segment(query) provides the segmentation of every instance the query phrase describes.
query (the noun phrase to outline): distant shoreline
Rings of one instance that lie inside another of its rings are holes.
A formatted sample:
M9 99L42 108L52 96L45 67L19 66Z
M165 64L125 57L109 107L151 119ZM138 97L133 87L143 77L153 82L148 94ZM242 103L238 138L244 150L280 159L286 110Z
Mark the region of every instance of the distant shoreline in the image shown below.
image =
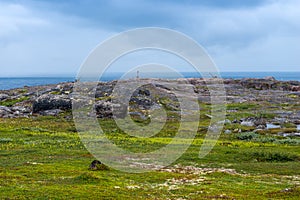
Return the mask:
M75 81L76 77L74 75L69 77L0 77L0 90L7 90L17 88L22 88L25 86L38 86L50 84L57 84L63 82L71 82ZM269 76L273 77L279 81L300 81L300 72L220 72L220 78L229 79L258 78L263 78ZM167 74L161 73L156 73L146 74L140 73L141 78L153 78L174 79L181 77L171 77ZM100 81L106 82L110 81L117 80L124 74L120 73L114 72L116 73L110 73L104 74ZM199 73L191 72L180 72L184 78L201 78L201 75Z

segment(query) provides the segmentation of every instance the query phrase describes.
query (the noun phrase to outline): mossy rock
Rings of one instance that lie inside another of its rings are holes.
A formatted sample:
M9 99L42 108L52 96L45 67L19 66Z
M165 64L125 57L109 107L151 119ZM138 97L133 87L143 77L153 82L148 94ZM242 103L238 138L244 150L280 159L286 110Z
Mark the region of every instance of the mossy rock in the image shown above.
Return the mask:
M270 134L270 130L266 129L258 129L260 130L256 130L255 132L261 135L263 135Z
M268 130L270 134L286 133L293 133L297 131L297 128L272 128L274 129L270 129Z
M254 131L256 128L251 126L241 126L241 131L244 132Z
M297 125L296 125L292 123L284 123L282 126L285 128L297 128Z

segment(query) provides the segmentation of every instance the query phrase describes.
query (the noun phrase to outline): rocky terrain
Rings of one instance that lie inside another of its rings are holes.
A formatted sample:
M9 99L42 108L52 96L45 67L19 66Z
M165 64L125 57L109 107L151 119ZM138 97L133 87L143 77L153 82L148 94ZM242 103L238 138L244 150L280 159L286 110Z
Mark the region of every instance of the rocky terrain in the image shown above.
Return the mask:
M237 123L246 127L255 127L256 130L271 128L282 127L282 124L289 124L290 127L300 127L300 82L296 81L280 81L276 80L272 77L268 77L261 79L223 79L224 85L226 91L227 109L228 114L237 112L244 107L239 108L238 105L242 105L255 104L260 105L259 109L252 109L254 116L250 117L242 117L231 120L226 119L225 123ZM72 100L72 95L74 83L69 82L60 84L28 87L0 91L0 118L36 117L40 115L47 116L56 116L64 113L71 118ZM112 107L121 107L125 112L143 119L147 119L147 111L151 108L159 109L163 108L175 112L180 112L180 108L177 97L173 94L167 86L159 84L151 79L145 79L149 83L134 91L130 98L129 107L125 105L113 101L112 93L117 81L105 82L99 82L95 94L95 103L94 107L98 118L112 118ZM191 86L200 103L206 104L210 104L210 92L206 84L208 80L193 78L186 79ZM272 117L266 117L261 114L272 114ZM224 130L229 133L233 130ZM124 86L123 90L129 89ZM179 82L183 80L175 80Z

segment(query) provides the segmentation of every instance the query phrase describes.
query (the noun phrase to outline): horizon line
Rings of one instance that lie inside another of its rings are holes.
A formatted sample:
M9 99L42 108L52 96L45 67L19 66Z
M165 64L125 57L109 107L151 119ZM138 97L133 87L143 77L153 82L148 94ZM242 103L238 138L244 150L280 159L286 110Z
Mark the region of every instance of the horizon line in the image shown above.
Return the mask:
M0 74L0 78L74 78L72 77L76 78L77 77L77 73L76 75L66 74L48 74L50 75L42 74L34 74L30 75L16 75L12 76L6 75L8 76L1 76ZM300 73L300 71L220 71L216 73L220 73L260 73ZM114 72L104 72L107 74L122 74L126 73L126 71L124 72L116 71ZM181 73L199 73L195 71L181 71L183 72L178 72ZM156 72L143 72L146 73L169 73L168 71L162 72L158 72L158 71ZM199 72L202 73L213 73L211 72Z

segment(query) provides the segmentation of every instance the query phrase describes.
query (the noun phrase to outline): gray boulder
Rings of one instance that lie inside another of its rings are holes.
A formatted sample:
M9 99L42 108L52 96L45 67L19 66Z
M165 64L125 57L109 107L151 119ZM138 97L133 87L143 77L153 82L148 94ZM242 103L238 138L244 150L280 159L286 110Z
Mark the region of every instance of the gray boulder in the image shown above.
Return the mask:
M94 106L96 113L98 118L112 118L113 116L119 118L123 118L127 115L127 111L128 109L126 105L121 104L113 102L105 101L97 101Z
M9 96L10 95L4 94L0 94L0 101L7 99Z
M15 106L10 109L15 112L25 113L29 113L32 111L27 107L19 106Z
M263 118L257 118L253 120L253 122L255 126L266 127L266 120Z
M58 95L48 94L44 94L37 98L33 103L33 112L36 113L43 111L57 109L65 110L69 110L72 108L72 104L70 99L68 96L64 95Z
M243 126L250 126L250 127L254 126L254 122L252 121L242 121L241 124Z
M12 113L11 109L7 108L9 107L4 106L0 106L0 117L6 117Z
M97 101L94 106L94 107L96 111L97 117L102 118L111 118L112 116L112 104L111 102L101 101Z

